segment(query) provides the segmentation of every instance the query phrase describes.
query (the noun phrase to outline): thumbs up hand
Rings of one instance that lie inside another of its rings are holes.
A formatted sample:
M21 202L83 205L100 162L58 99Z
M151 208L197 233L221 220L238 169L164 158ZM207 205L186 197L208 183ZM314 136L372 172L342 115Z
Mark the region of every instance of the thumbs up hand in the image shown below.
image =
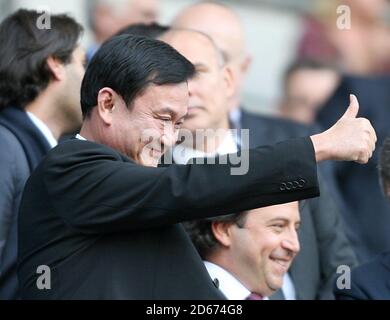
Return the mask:
M317 162L324 160L331 160L354 161L363 164L367 163L375 149L375 145L377 138L374 129L369 121L364 118L357 118L359 108L359 104L356 96L350 94L350 104L343 116L328 130L320 134L311 136L313 143Z

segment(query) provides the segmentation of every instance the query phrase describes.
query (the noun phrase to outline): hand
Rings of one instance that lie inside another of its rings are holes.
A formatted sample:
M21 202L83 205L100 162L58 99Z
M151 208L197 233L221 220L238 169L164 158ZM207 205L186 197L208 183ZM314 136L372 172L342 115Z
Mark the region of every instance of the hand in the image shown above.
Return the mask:
M374 129L369 121L364 118L356 118L359 110L359 104L357 99L354 95L350 95L350 104L344 115L329 129L322 133L310 137L312 138L317 162L325 160L330 160L353 161L363 164L367 163L375 149L375 145L377 138Z

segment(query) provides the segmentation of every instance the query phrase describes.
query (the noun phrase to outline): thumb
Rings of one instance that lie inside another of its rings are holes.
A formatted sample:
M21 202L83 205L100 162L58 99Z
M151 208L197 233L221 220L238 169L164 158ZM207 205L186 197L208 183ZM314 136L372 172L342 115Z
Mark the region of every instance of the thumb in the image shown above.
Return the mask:
M350 97L350 104L346 111L342 117L343 118L356 118L359 110L359 103L355 95L351 94Z

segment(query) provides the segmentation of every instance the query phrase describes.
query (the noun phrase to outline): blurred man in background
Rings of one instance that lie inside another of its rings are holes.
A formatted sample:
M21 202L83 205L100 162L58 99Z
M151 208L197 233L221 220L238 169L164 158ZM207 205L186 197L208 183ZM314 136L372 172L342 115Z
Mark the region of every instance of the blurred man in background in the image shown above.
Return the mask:
M8 17L0 25L0 104L0 178L1 182L0 191L0 299L12 299L17 298L16 258L18 245L17 238L17 223L19 206L25 181L44 155L55 145L62 134L73 132L80 127L82 118L80 108L80 88L84 72L85 54L79 45L82 28L76 21L65 15L51 15L51 29L39 29L36 21L41 15L35 11L29 11L21 9Z
M89 11L91 12L90 23L94 36L95 43L88 49L87 56L88 60L90 60L102 43L114 35L120 30L129 25L140 23L144 23L149 24L157 21L159 16L159 10L160 0L93 0Z
M224 56L227 65L231 71L233 84L233 93L228 102L228 106L231 112L231 120L235 127L239 128L242 116L241 103L241 96L246 73L251 64L252 58L247 51L246 47L244 29L238 15L228 7L222 4L205 1L193 4L185 8L172 20L172 28L185 28L197 30L203 32L211 37Z
M280 108L280 115L285 118L307 125L314 125L316 121L319 110L334 93L341 80L341 75L335 66L318 61L312 60L303 60L292 63L287 70L284 77L284 86L283 99Z
M336 281L335 290L336 298L340 300L390 300L390 246L386 252L381 253L374 259L369 262L362 265L353 270L351 274L351 288L341 288ZM390 201L390 136L385 141L381 152L379 164L379 170L381 182L384 194L387 200ZM390 211L387 212L390 216Z

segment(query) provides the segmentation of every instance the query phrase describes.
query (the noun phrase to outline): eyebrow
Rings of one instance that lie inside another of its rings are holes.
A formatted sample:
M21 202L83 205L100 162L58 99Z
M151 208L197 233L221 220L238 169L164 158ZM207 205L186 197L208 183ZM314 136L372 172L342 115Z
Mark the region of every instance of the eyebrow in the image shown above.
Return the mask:
M173 118L177 117L177 115L178 115L176 111L175 111L169 107L163 107L163 108L157 111L157 113L166 113L170 114ZM178 120L180 120L184 119L187 115L189 113L186 113L186 114L179 118Z
M272 219L267 222L274 222L280 220L285 221L283 222L287 222L291 221L287 218L283 217L276 217ZM301 222L301 220L297 220L299 221L296 221L296 225L297 223L300 224Z
M206 64L202 63L195 63L193 64L196 70L196 68L208 68L208 66Z

